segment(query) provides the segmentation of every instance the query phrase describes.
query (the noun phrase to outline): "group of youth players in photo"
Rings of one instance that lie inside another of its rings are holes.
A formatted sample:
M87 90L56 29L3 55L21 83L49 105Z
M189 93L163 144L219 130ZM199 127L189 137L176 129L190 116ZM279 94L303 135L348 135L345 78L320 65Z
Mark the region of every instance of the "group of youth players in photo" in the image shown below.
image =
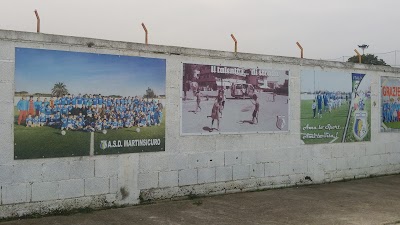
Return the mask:
M365 108L365 101L367 97L367 93L363 92L364 91L359 91L352 94L348 93L344 94L344 97L342 94L338 94L331 92L319 92L312 104L313 118L322 118L323 112L327 112L331 113L333 109L334 110L341 107L345 103L349 104L352 103L352 110L354 111L358 110L363 111ZM351 99L350 95L353 95L353 98Z
M382 114L382 118L383 122L387 123L394 122L399 122L400 120L400 103L396 101L386 101L383 103Z
M322 118L322 113L327 112L331 113L332 111L333 110L338 108L341 107L344 101L348 104L349 98L350 97L346 94L345 99L341 94L339 95L334 94L336 93L330 92L319 92L316 97L313 101L312 107L313 113L313 118ZM362 104L361 102L360 105ZM359 105L358 103L357 106Z
M137 97L107 97L99 95L83 95L79 94L78 96L70 95L65 95L61 97L51 97L48 101L46 97L42 102L40 97L37 97L35 102L32 95L27 101L24 96L17 104L17 108L19 112L18 123L20 125L25 122L26 127L34 127L49 126L64 130L79 130L92 132L109 129L117 129L135 127L158 126L161 124L163 115L162 111L163 106L160 102L153 99L149 100Z

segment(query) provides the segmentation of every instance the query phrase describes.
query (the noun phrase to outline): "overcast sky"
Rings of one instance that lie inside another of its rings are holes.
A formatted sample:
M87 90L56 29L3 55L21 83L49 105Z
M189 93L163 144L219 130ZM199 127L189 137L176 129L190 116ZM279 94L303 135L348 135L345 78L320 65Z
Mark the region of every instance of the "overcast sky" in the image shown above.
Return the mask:
M352 92L352 74L350 73L319 71L305 70L301 72L301 92L305 92L326 91L335 92L339 91L344 92ZM366 91L370 90L371 82L370 77L367 73L363 78L357 89L359 91Z
M304 46L306 58L331 59L353 54L357 44L365 43L371 45L367 52L373 53L400 50L399 42L400 32L396 25L400 18L400 0L394 0L294 0L154 0L116 0L110 1L98 0L1 0L0 29L36 32L36 21L33 11L37 8L41 16L43 33L88 37L121 41L144 42L144 34L140 25L142 21L148 26L150 43L208 49L232 51L234 46L229 34L234 33L239 42L238 51L242 52L289 56L299 56L299 51L294 42L298 41Z

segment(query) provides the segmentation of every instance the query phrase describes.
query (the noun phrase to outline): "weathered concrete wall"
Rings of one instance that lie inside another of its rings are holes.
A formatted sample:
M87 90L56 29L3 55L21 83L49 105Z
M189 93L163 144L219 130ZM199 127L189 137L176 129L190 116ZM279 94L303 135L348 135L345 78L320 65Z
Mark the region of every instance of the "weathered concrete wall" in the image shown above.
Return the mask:
M139 200L164 199L188 195L207 195L315 183L319 183L400 172L400 136L395 133L380 133L380 76L400 76L400 70L394 68L261 55L225 52L120 42L10 31L0 31L0 199L0 218L37 213L47 213L51 211L85 207L102 207L127 204L138 204ZM167 59L166 140L166 152L124 154L120 155L54 159L22 160L14 161L13 156L13 108L15 47L21 47L110 54L163 58ZM182 79L182 63L189 63L247 67L252 68L289 69L291 74L290 80L289 133L199 136L180 136L180 112L180 94ZM344 72L367 73L372 76L372 101L377 104L372 107L371 142L321 145L301 145L300 136L300 74L301 70L312 70ZM88 42L94 43L94 47L88 48ZM306 180L308 175L313 181Z

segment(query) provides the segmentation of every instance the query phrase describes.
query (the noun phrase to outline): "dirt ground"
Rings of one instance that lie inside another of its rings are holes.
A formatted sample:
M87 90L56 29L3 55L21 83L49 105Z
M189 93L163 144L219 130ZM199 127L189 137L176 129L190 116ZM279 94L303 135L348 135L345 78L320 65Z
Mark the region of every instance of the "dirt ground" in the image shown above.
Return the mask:
M389 176L320 185L315 185L263 191L233 194L176 201L168 201L117 209L112 209L65 216L57 216L5 222L1 225L41 225L45 224L66 225L126 225L130 224L157 225L181 225L185 224L196 225L204 224L231 225L264 224L309 224L322 225L361 224L365 225L390 224L400 224L400 175Z
M227 98L224 106L220 120L220 131L212 130L213 133L244 133L249 132L253 133L260 132L272 132L287 131L288 117L288 96L277 95L274 100L272 93L265 93L257 93L260 107L258 115L258 123L252 123L252 114L255 107L249 98L241 99ZM208 98L202 97L200 104L201 110L196 111L197 104L195 99L191 99L182 101L182 134L197 134L201 133L206 134L210 134L211 122L212 118L206 117L211 115L212 108L216 98ZM277 116L283 116L286 125L280 129L276 126L277 120ZM216 120L213 127L213 128L217 128Z

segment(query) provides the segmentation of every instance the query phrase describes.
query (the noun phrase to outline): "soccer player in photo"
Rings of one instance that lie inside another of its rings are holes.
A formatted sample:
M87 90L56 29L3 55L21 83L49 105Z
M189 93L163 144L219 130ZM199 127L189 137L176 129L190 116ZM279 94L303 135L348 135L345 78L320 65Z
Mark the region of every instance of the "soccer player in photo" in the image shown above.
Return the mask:
M154 121L155 125L158 125L159 127L160 123L160 112L158 108L157 107L156 111L153 116L154 117Z
M62 115L61 122L61 130L66 130L68 127L68 117L67 119L66 115Z
M110 129L110 126L108 121L106 121L108 120L104 118L102 121L103 123L103 129Z
M214 120L217 120L217 129L215 130L219 131L220 127L219 126L220 121L219 123L220 115L219 117L220 109L221 106L220 105L219 98L216 98L216 102L215 100L211 113L211 116L207 116L207 117L211 117L212 118L211 125L211 129L208 131L212 132L214 123Z
M60 111L60 106L59 105L55 105L55 106L52 110L52 114L58 114L56 113Z
M82 108L83 106L87 107L88 105L88 100L87 95L84 95L82 98Z
M82 118L78 118L76 124L78 130L82 130L83 129L85 124Z
M120 120L119 118L118 123L118 128L121 128L121 130L124 126L124 124L121 118Z
M53 127L57 126L56 125L56 120L53 114L51 115L50 116L48 120L48 126Z
M111 125L111 129L118 129L118 123L117 119L114 118L112 121Z
M361 99L360 98L359 105L360 110L364 110L364 105L365 107L364 101Z
M88 108L87 111L87 115L88 117L92 117L93 116L93 112L91 108Z
M115 98L115 101L114 101L118 106L121 102L121 99L119 98Z
M67 105L68 113L69 114L71 114L71 111L73 108L72 102L71 102Z
M35 116L35 110L33 96L30 96L28 104L29 105L28 110L28 114L32 116Z
M76 105L72 105L72 107L70 111L70 114L78 116L81 111L81 109L77 108Z
M59 126L61 121L61 113L59 112L57 112L54 117L56 122L56 125Z
M40 113L40 108L42 103L40 99L40 97L38 97L34 104L35 109L36 113L35 115L39 115Z
M39 119L39 118L40 117L36 116L32 119L32 127L40 127L39 122L40 124Z
M93 95L92 102L92 106L93 108L97 108L98 103L98 99L96 95Z
M33 120L31 115L28 115L27 119L26 120L26 127L32 127L33 125Z
M72 93L71 98L71 102L70 103L74 106L76 106L77 103L76 98Z
M74 130L75 122L75 121L72 115L69 115L67 123L67 127L66 130Z
M98 120L97 118L95 129L97 131L101 131L102 130L102 126L103 124L100 118Z
M18 121L18 125L21 125L21 121L26 121L26 119L28 112L29 102L24 98L26 97L22 96L21 100L19 100L17 104L17 108L19 112Z
M61 104L60 99L60 98L61 97L57 96L54 101L55 108L56 107L57 107Z
M63 105L61 109L60 110L61 114L64 115L68 115L68 109L66 105Z
M97 97L98 104L98 108L103 108L103 102L104 102L102 97L101 96L100 94L98 98Z
M45 109L45 114L47 119L49 119L51 114L52 114L52 110L50 106L51 105L47 105Z
M201 112L200 102L201 104L201 97L202 95L198 89L195 96L196 96L196 109L194 111L195 115L198 111L199 108Z
M43 102L45 107L46 107L51 104L50 103L47 99L48 98L44 98L44 101Z
M400 109L398 108L398 110L397 110L397 121L400 121ZM398 107L398 106L397 106Z
M105 109L105 114L106 116L110 116L111 111L110 107L107 106L106 111Z
M317 98L317 103L318 113L318 117L321 118L322 118L322 106L323 98L321 94L321 92L319 92L316 98Z
M60 105L62 106L66 105L66 95L62 95L64 96L60 97Z
M316 116L316 106L317 108L316 103L314 98L312 105L313 114L313 118L317 117Z
M39 116L40 122L40 126L45 126L47 122L46 114L44 113L40 113L40 118Z
M92 107L93 103L93 98L91 94L90 94L87 100L87 107L90 108Z
M151 125L151 119L150 110L148 110L146 116L146 125L150 127Z
M44 102L42 102L40 109L40 114L42 114L46 115L46 107Z
M54 99L55 98L51 97L49 103L49 104L52 110L54 107Z
M70 105L72 103L72 99L70 94L68 94L66 100L66 105Z
M87 109L85 105L82 105L82 108L80 109L80 113L82 113L82 117L83 115L86 119L87 115Z
M323 95L324 110L326 113L328 110L328 93L325 92Z
M256 94L252 94L254 95L252 97L254 101L255 102L251 101L254 106L255 106L254 110L252 114L252 122L253 124L258 124L258 118L259 110L260 104L259 106L258 98ZM256 123L255 122L256 119Z
M159 108L159 121L160 123L159 124L163 123L162 122L163 117L163 113L162 108Z
M126 128L130 128L130 123L129 119L125 118L123 119L124 127Z
M144 114L142 114L139 119L139 126L142 127L146 127L146 118Z

